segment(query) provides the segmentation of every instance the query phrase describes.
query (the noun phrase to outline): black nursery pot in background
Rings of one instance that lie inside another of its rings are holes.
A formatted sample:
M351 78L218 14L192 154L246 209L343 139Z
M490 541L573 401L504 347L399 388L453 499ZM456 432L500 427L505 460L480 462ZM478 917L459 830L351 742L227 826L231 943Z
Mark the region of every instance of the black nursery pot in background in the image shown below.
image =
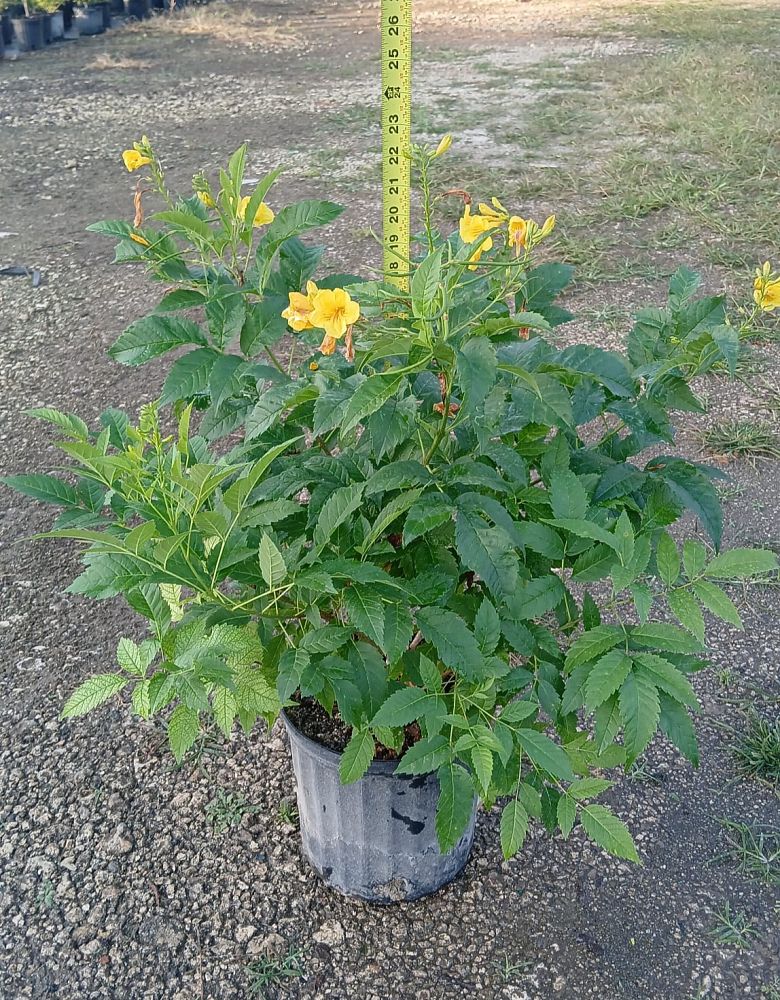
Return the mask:
M45 45L43 16L36 16L12 18L13 27L20 50L25 51L32 51L42 49Z
M126 12L129 17L141 20L150 17L150 5L149 0L126 0Z
M67 0L61 5L61 9L63 16L64 31L67 32L72 28L74 4L73 0Z
M111 15L124 15L125 11L125 5L124 0L110 0L109 7Z
M41 14L42 20L42 25L44 44L50 44L53 38L52 33L51 14L47 13Z
M7 12L2 14L0 21L0 32L2 35L2 39L5 46L10 46L14 40L14 30L11 17Z
M430 894L454 879L467 863L475 831L476 801L466 830L451 852L441 854L434 825L440 787L436 774L396 775L397 760L375 760L362 778L351 784L342 784L339 773L341 754L306 737L283 711L295 772L302 844L305 855L326 884L347 895L382 905L411 900Z

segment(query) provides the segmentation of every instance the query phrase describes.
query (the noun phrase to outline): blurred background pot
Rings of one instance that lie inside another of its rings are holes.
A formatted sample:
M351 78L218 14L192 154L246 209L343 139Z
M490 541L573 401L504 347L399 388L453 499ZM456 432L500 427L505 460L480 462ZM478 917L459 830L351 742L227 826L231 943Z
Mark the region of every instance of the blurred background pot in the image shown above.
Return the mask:
M99 34L105 32L105 26L103 10L101 5L96 4L74 8L73 25L77 27L80 35L89 36Z
M24 16L11 18L18 46L21 51L31 51L42 49L45 45L43 16L34 15L29 17Z
M128 16L135 19L140 20L150 17L150 5L149 0L126 0L126 11Z

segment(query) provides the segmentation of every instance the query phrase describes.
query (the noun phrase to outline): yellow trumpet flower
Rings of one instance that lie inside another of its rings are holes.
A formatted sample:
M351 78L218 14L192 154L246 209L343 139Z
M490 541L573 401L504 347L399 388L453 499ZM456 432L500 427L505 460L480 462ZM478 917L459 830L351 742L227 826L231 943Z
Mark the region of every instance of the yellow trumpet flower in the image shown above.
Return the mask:
M307 293L289 292L289 305L280 315L285 318L292 329L297 332L312 328L311 316L314 306L314 300L319 291L314 281L307 281Z
M132 172L152 162L151 158L144 155L134 149L129 149L122 152L122 158L125 166L128 172Z
M265 226L273 221L275 214L266 203L261 202L256 211L252 224L255 227ZM238 215L240 219L244 220L246 211L251 198L247 196L240 199L238 207Z

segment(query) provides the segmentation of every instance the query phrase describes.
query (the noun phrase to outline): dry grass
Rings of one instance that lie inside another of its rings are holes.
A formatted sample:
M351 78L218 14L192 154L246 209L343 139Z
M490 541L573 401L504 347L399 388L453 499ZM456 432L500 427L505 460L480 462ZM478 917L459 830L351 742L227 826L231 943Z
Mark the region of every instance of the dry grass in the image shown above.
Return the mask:
M267 20L256 16L246 6L221 5L189 7L180 12L155 19L154 32L164 32L175 35L216 39L229 45L253 49L276 50L303 47L301 38L288 26L271 23ZM130 30L142 31L147 29L142 21L131 26Z
M84 66L84 70L145 70L151 68L151 63L145 60L133 58L133 57L113 55L105 52L98 55L89 63Z

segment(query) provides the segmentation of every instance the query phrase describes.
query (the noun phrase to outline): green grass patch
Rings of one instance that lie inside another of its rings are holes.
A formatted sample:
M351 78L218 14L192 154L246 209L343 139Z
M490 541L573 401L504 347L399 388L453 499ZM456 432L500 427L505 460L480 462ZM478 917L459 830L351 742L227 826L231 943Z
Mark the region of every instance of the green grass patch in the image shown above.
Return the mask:
M710 452L720 455L729 455L753 461L758 458L780 458L780 438L771 426L761 421L750 419L728 419L714 424L700 432L701 443Z

